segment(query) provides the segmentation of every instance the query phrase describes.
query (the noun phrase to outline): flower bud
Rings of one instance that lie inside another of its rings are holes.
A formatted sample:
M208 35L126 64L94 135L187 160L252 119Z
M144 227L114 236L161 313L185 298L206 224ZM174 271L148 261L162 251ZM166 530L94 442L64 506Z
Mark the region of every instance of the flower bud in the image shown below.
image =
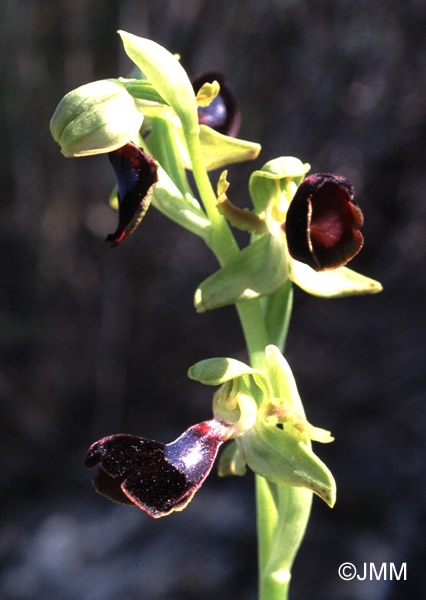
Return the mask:
M140 223L150 204L153 189L158 180L158 165L154 159L146 154L138 147L131 142L110 153L109 157L116 176L118 188L118 199L119 221L116 232L107 236L106 242L110 247L114 247L121 243L125 237L131 235Z
M62 153L67 157L74 157L109 152L121 147L136 136L142 124L143 116L137 109L133 99L122 84L115 80L101 80L81 86L65 95L58 105L51 120L50 127L53 138L61 147Z
M128 434L116 434L101 439L90 446L85 461L87 468L99 464L99 470L92 482L97 492L116 502L137 506L155 518L165 516L175 510L182 510L188 504L211 470L219 448L232 432L232 427L217 418L192 426L173 442L168 444Z
M358 253L363 244L363 237L359 229L363 224L363 216L360 209L353 199L353 185L346 179L337 175L320 173L311 175L304 179L298 188L288 210L285 225L288 247L291 256L297 260L305 263L317 271L328 269L334 269L344 265Z
M235 137L240 129L240 116L235 99L223 75L215 72L208 72L196 76L191 80L196 94L205 83L211 83L216 80L220 86L219 94L206 106L198 106L198 115L199 123L206 125L225 135Z

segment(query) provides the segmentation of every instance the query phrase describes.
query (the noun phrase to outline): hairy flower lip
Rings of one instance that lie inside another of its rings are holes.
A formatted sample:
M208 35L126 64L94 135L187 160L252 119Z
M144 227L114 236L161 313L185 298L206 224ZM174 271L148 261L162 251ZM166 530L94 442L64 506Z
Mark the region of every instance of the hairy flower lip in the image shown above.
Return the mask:
M359 252L363 244L363 236L359 230L363 223L363 216L361 210L354 200L354 190L352 184L345 178L337 175L325 173L315 173L304 179L298 188L289 206L284 227L286 232L288 248L292 257L308 265L317 271L337 268L346 264Z
M120 244L125 238L133 233L140 223L150 204L153 189L158 180L158 163L150 156L145 154L142 149L132 143L128 143L120 148L109 153L109 158L114 170L118 186L119 220L115 233L107 235L106 242L108 246L114 247Z
M212 71L210 72L203 72L190 79L196 94L205 82L211 83L216 80L220 86L220 91L217 97L206 107L198 107L198 113L199 123L207 125L211 127L220 133L233 137L237 137L241 122L240 114L238 110L237 103L225 77L220 73Z
M168 444L129 434L116 434L100 439L89 447L84 464L89 468L99 464L99 469L93 480L93 484L97 492L116 502L129 505L136 505L154 518L165 516L175 510L183 510L209 474L221 444L229 438L233 430L232 426L219 418L193 425L174 441Z

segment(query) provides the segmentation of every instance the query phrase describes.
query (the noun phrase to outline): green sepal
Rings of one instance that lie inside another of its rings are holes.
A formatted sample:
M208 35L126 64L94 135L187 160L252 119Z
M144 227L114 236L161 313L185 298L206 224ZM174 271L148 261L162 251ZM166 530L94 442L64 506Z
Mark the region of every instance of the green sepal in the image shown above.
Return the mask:
M195 292L194 303L197 312L203 312L238 302L252 299L272 293L287 280L287 268L285 258L285 240L272 235L265 234L239 252L234 259L202 282Z
M206 125L202 124L199 127L199 136L201 152L204 166L208 171L223 167L233 163L237 163L256 159L262 147L256 143L224 135L218 132ZM181 157L186 169L192 169L192 163L187 148L183 131L179 131L178 125L176 128L179 136Z
M224 135L206 125L200 125L200 137L201 151L204 164L207 170L211 170L235 163L243 162L256 159L260 152L261 146L256 143Z
M341 267L337 269L317 272L307 265L295 260L289 261L289 276L291 280L305 291L316 296L332 298L359 295L375 294L383 290L382 285L377 281L360 274L346 267Z
M312 451L304 442L288 434L275 425L268 425L259 422L251 429L238 438L238 442L243 451L245 460L249 468L256 473L275 483L309 489L320 497L331 507L335 504L336 488L334 479L328 468Z
M291 368L279 349L274 345L268 345L265 350L265 354L269 381L272 388L272 394L274 398L286 399L291 409L298 412L301 416L305 416L303 406Z
M235 476L244 476L247 471L246 463L244 457L237 440L232 440L227 445L222 452L219 458L218 465L218 474L220 477Z
M137 66L142 70L157 92L173 109L180 120L186 135L195 134L198 130L198 114L194 91L191 83L186 72L176 57L162 46L151 40L139 37L124 31L119 31L126 53Z
M259 170L254 171L251 175L249 182L249 189L252 200L257 212L261 213L265 210L268 203L272 198L276 197L282 193L287 193L287 187L290 182L294 182L296 188L299 185L310 168L309 163L303 163L298 159L294 157L279 157L268 162ZM288 202L292 199L288 197Z
M328 443L334 440L329 431L311 425L306 419L303 406L291 368L277 346L270 345L265 348L265 354L269 381L272 388L272 397L264 401L260 407L258 420L268 424L280 424L285 432L305 443L310 447L310 439L324 443Z
M62 154L67 157L75 157L109 152L118 149L136 137L143 121L143 116L138 110L132 97L118 80L106 79L86 84L79 87L65 95L59 103L51 119L50 128L53 139L60 145Z
M225 357L215 357L199 361L190 367L188 371L188 377L205 385L217 386L239 378L251 377L255 383L261 389L265 397L269 397L271 393L271 389L268 381L263 372L252 367L236 359Z

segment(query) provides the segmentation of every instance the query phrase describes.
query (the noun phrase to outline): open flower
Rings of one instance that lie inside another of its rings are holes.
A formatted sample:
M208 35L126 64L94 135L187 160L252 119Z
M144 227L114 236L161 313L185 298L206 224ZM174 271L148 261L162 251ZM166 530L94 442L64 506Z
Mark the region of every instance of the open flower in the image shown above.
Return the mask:
M227 84L225 77L221 74L216 72L206 72L193 77L191 81L195 92L197 93L205 83L210 83L217 81L220 86L219 94L206 106L198 106L198 115L199 123L206 125L225 135L234 137L238 134L241 120L236 101L230 88Z
M273 304L278 308L280 294L285 306L288 289L287 284L289 280L307 292L322 297L337 297L379 293L382 289L381 284L344 266L363 246L363 236L359 230L363 223L363 214L353 198L353 187L349 181L341 176L320 173L304 178L310 166L293 157L280 157L269 162L251 175L249 187L254 207L253 211L242 209L232 204L227 196L226 171L221 174L218 184L218 210L234 226L253 233L251 243L236 254L234 258L202 282L194 294L194 304L199 313L231 304L264 296L270 297ZM264 314L268 314L267 303Z
M300 184L289 206L284 227L286 232L288 248L292 257L308 265L318 272L327 269L335 269L344 265L359 252L363 244L363 236L359 230L363 223L363 216L361 210L353 200L354 192L352 184L343 177L331 174L317 173L309 176Z
M118 200L119 222L115 233L107 235L106 242L110 247L116 246L122 242L125 237L131 235L136 229L146 212L150 204L153 189L158 180L158 165L152 157L145 154L142 149L132 143L128 143L124 146L109 153L109 158L114 170L118 187Z
M101 439L90 446L85 461L87 468L99 464L99 470L92 482L97 492L116 502L137 506L155 518L167 515L175 510L183 510L210 472L220 446L233 433L233 426L219 419L213 419L192 426L173 442L166 444L129 434L116 434Z

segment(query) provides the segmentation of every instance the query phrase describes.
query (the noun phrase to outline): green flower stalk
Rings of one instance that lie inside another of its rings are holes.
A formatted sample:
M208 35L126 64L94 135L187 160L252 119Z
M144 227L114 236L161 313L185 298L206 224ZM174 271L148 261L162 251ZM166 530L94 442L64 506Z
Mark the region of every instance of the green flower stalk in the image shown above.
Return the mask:
M355 201L352 184L338 175L320 173L307 176L310 166L294 157L278 157L252 173L247 187L253 206L242 209L234 205L228 195L227 171L223 171L214 188L207 172L238 162L255 159L261 150L259 144L235 138L240 118L233 97L222 76L214 72L190 79L177 58L157 43L120 31L124 49L141 72L141 78L106 80L87 84L64 96L51 119L51 133L67 158L107 152L118 182L109 203L118 210L118 229L107 237L107 244L114 248L134 233L150 205L192 233L201 237L217 258L220 267L194 290L194 307L201 312L235 304L247 345L249 364L227 357L217 357L197 362L187 371L190 379L214 387L212 419L192 426L169 445L132 434L110 434L90 446L85 465L100 467L94 479L95 490L114 501L135 506L156 518L184 508L210 472L220 446L225 445L217 463L220 476L243 476L249 471L255 473L259 553L259 600L283 600L288 597L291 568L307 527L313 493L332 508L336 498L336 484L330 471L314 451L312 442L328 443L334 440L329 432L309 423L290 367L283 354L292 306L293 283L316 296L329 297L378 293L381 284L344 266L361 249L363 216ZM249 233L249 243L240 249L231 230L233 226ZM187 171L192 170L196 191L190 186Z

